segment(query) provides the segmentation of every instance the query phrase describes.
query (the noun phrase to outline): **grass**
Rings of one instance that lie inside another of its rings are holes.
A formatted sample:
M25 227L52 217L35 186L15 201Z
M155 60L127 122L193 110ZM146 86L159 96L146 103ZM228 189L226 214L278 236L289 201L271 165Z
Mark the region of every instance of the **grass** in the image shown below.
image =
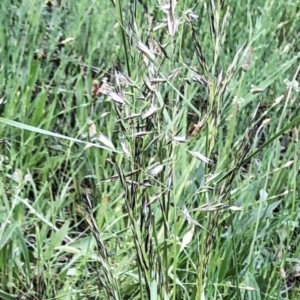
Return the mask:
M249 1L243 4L236 1L169 1L170 6L158 1L72 1L1 1L0 55L1 112L0 121L0 299L281 299L299 299L299 176L299 151L298 132L300 117L299 102L299 44L300 10L297 1Z

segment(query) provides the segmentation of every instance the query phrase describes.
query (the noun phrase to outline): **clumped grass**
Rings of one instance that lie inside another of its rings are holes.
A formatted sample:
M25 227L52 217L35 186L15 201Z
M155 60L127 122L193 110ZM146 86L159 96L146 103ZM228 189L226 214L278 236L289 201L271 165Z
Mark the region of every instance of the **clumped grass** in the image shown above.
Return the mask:
M299 99L299 46L300 10L297 1L249 1L243 4L236 1L120 1L44 1L40 0L12 1L1 1L0 55L0 148L0 299L279 299L299 299L299 210L297 204L299 197L299 160L298 133L300 113L297 103Z

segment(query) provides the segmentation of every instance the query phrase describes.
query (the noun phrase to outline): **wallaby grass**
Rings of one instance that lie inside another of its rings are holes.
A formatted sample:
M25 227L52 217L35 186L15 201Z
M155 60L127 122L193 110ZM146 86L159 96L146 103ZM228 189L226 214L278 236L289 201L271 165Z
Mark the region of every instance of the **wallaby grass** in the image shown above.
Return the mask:
M1 140L0 281L0 297L4 299L299 299L298 179L299 75L299 44L300 12L298 2L260 1L241 3L234 1L157 1L31 1L5 1L1 2L1 99L0 136Z

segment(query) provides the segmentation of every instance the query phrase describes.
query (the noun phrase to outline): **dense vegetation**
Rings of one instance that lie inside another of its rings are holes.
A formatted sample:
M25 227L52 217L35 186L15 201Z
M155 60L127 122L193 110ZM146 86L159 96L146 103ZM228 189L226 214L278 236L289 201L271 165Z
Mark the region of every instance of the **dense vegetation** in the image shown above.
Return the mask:
M300 252L299 233L299 150L298 131L300 119L299 99L300 79L300 4L298 0L213 1L174 0L88 1L3 0L0 4L0 142L0 298L5 299L235 299L299 299Z

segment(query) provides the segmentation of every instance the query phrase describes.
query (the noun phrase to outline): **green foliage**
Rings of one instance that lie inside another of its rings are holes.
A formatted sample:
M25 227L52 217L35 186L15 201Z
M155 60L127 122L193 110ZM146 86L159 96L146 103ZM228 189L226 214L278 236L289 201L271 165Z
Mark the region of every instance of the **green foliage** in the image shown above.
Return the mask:
M300 14L298 1L197 1L101 1L5 0L1 2L0 55L0 298L7 299L293 299L299 299L299 209L296 204L299 197L299 160L298 133L300 113L297 103L299 99L299 42Z

